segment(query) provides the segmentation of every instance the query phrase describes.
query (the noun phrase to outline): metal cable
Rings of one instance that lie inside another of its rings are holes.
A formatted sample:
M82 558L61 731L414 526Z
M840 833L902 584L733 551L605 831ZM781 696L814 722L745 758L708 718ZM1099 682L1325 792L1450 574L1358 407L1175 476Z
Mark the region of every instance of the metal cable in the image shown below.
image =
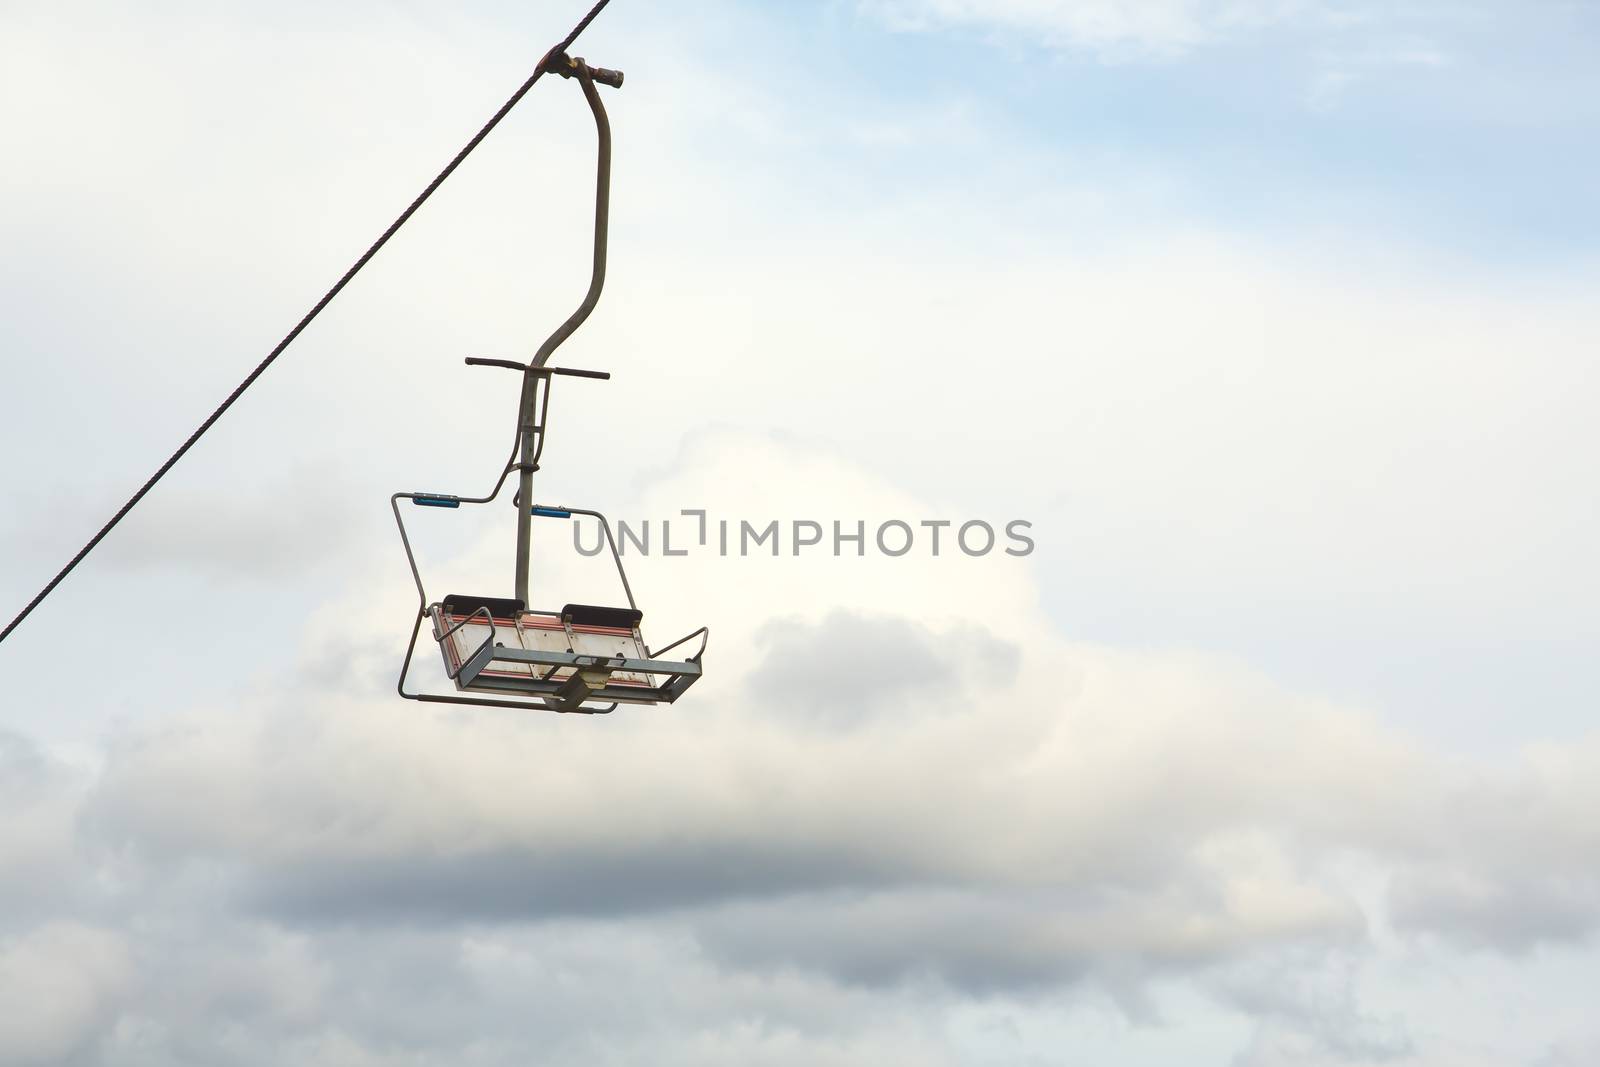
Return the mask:
M599 0L558 45L551 49L517 90L424 189L250 373L138 490L21 611L0 632L0 642L4 641L26 618L148 493L157 483L267 369L415 213L527 93L545 72L548 59L565 52L608 4L610 0Z

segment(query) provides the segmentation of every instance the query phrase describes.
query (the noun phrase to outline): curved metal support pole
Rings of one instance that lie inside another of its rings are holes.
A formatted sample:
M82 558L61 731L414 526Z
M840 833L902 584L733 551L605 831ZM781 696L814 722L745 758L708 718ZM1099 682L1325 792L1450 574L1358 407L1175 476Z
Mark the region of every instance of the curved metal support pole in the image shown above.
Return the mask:
M543 367L553 353L591 314L599 299L605 281L609 212L609 186L611 163L611 133L608 118L590 70L581 59L573 60L575 75L579 81L596 123L598 142L598 150L592 275L589 288L580 306L543 343L529 366L532 370Z
M608 118L595 85L593 72L580 58L571 61L572 72L578 79L596 123L598 151L592 275L588 291L579 307L543 343L525 373L519 406L518 423L520 450L517 535L514 596L529 603L529 556L530 516L525 503L532 500L531 479L542 446L543 432L536 432L535 416L538 373L553 353L590 315L597 303L604 285L608 231L611 134ZM546 374L546 396L549 380Z

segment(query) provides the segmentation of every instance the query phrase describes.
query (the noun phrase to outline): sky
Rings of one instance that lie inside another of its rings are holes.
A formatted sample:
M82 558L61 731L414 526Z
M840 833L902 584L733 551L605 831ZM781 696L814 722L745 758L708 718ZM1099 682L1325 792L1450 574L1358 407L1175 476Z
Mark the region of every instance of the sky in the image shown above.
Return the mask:
M1600 1060L1591 994L1600 911L1597 447L1599 16L1590 5L1289 0L895 0L614 2L574 51L628 77L605 96L616 138L610 275L599 308L556 361L612 371L611 382L561 380L536 494L654 529L656 551L626 560L652 645L707 624L706 676L677 704L595 718L404 703L393 690L417 601L387 502L397 489L481 494L498 474L514 424L512 376L461 366L463 355L527 359L586 285L595 134L575 86L543 81L290 351L0 650L0 1063L38 1065L799 1064L1567 1067ZM0 524L0 610L9 618L289 328L508 95L580 12L560 3L96 3L0 6L0 452L10 460ZM427 589L509 594L513 516L493 508L418 514L413 524ZM614 601L616 578L543 523L534 542L536 602ZM783 531L779 553L660 552L694 528L685 510ZM971 556L949 539L976 520L1002 531L996 550ZM872 539L895 520L917 537L898 557ZM411 681L444 692L443 669L425 647ZM822 526L822 546L794 549L795 522ZM832 523L868 537L833 554ZM1033 550L1005 554L1016 521Z

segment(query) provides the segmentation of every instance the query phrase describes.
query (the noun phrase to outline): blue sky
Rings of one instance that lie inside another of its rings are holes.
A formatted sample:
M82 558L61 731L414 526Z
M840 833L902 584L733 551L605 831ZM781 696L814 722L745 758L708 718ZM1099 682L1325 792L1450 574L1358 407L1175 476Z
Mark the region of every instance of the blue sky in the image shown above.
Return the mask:
M1585 179L1593 164L1595 15L1582 5L1539 5L1533 9L1490 4L1351 7L1343 20L1330 13L1232 32L1190 45L1167 45L1162 38L1105 48L1039 36L1051 15L1007 30L1004 17L875 21L850 5L789 7L765 32L791 43L806 62L774 73L786 90L833 102L868 95L883 114L925 114L948 109L1055 168L1050 177L1069 182L1085 167L1161 173L1155 200L1137 206L1169 223L1202 220L1269 236L1314 235L1356 226L1503 270L1510 254L1522 268L1592 256L1595 214ZM944 170L955 181L970 163L957 140L931 136L906 154L883 153L873 177L889 183L911 171L923 183Z

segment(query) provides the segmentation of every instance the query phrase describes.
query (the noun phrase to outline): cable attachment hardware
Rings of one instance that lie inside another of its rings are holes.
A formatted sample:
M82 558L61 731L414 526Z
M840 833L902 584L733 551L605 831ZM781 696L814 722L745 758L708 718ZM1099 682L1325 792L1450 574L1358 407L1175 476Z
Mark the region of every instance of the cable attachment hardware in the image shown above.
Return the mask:
M582 58L574 58L563 52L554 52L546 56L541 66L543 70L567 78L575 77L580 70L585 71L593 81L615 88L621 88L624 80L624 74L620 71L588 66Z

